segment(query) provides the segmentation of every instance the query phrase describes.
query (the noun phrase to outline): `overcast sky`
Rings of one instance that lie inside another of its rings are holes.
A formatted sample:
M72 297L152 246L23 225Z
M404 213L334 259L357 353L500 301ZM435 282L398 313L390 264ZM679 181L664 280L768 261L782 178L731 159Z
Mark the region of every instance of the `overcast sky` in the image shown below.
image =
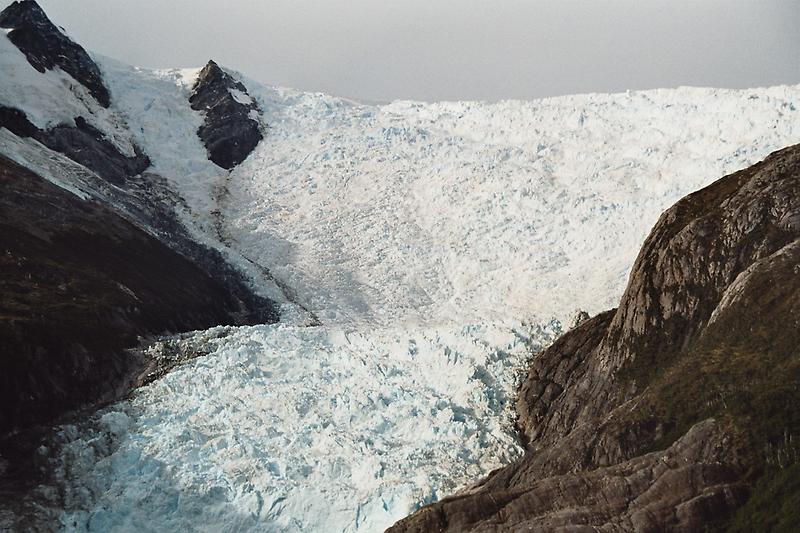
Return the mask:
M532 98L582 92L602 92L686 85L740 88L800 82L800 2L796 0L696 0L543 1L499 0L39 0L46 12L86 48L136 65L148 67L200 66L210 58L265 83L376 101L386 101L398 98L428 100ZM11 1L0 0L2 8Z

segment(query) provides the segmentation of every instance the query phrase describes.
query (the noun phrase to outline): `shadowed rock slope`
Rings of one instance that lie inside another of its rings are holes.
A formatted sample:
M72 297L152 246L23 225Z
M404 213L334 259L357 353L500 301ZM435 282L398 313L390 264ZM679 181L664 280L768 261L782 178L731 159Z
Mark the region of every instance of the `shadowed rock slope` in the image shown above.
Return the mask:
M0 295L0 433L46 421L89 402L111 398L129 385L128 377L142 364L124 351L137 344L140 336L200 329L223 324L244 324L276 321L277 314L271 302L253 296L229 276L215 276L107 206L93 200L83 200L0 156Z
M777 152L755 166L728 176L678 202L661 216L638 256L619 307L581 323L534 360L518 396L519 426L529 451L518 462L498 470L473 487L424 508L392 527L389 531L694 531L706 529L791 531L800 520L800 408L800 144Z

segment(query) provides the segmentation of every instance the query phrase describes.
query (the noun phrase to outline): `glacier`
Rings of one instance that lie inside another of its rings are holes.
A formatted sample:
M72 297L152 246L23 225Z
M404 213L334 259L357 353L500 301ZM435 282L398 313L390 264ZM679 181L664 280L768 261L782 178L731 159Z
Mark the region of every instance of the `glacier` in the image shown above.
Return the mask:
M395 102L377 105L244 81L263 112L265 138L245 162L229 173L210 163L195 132L203 117L188 106L188 94L199 69L146 70L97 57L113 99L111 110L97 110L94 119L123 148L134 142L152 158L153 166L187 202L181 214L198 238L219 248L269 297L283 299L284 319L280 325L211 329L168 341L193 345L203 354L82 422L62 425L40 454L55 475L35 493L35 507L68 531L119 531L138 530L379 531L423 505L468 486L521 453L511 408L516 387L530 357L555 339L577 308L596 313L618 301L640 244L662 210L715 177L749 166L778 148L800 141L800 85L744 90L690 88L567 96L527 102ZM39 87L34 93L10 89L0 96L32 113L38 124L52 124L73 113L50 94L66 82L58 72L19 81ZM78 187L68 179L73 167L56 158L37 159L42 151L1 131L0 150L22 163L52 174L63 187ZM16 50L1 48L2 69L19 61ZM53 109L35 105L47 93Z
M516 457L521 451L512 430L510 403L529 355L560 333L556 323L549 328L522 326L512 328L482 325L446 328L356 330L334 327L255 326L200 333L213 347L210 354L186 363L126 401L101 410L86 425L62 427L52 465L58 483L50 490L61 495L65 513L60 520L66 531L222 531L378 531L405 516L410 510L458 488L458 482L476 479Z

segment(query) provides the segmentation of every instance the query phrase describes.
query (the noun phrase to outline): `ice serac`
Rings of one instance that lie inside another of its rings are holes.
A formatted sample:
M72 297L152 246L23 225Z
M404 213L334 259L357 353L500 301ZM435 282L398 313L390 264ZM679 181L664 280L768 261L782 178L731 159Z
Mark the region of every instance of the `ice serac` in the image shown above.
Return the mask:
M241 82L236 80L212 60L201 70L190 97L190 102L192 109L205 112L204 122L197 133L206 147L209 159L221 168L230 169L243 162L263 138L258 119L260 112L258 105Z
M517 412L528 451L522 459L494 473L471 488L424 508L395 525L390 531L550 531L561 528L579 530L694 531L717 525L744 531L796 524L798 510L786 502L798 497L796 485L787 482L800 471L796 407L800 402L800 157L799 144L775 153L759 164L723 178L677 203L663 214L643 246L618 308L595 316L572 329L533 362L518 397Z
M70 39L50 21L44 12L34 0L21 0L12 3L0 13L0 27L9 30L7 34L12 43L25 55L29 63L41 73L58 67L87 88L92 96L104 107L108 107L110 103L110 94L102 79L99 68L84 49Z
M115 208L96 200L84 199L44 179L0 155L0 251L0 368L0 433L46 421L88 402L113 398L130 384L129 379L142 361L123 351L137 344L140 336L207 328L216 325L273 322L278 318L270 302L252 297L247 288L234 282L225 270L208 271L208 262L193 261L170 247L145 228L122 216Z

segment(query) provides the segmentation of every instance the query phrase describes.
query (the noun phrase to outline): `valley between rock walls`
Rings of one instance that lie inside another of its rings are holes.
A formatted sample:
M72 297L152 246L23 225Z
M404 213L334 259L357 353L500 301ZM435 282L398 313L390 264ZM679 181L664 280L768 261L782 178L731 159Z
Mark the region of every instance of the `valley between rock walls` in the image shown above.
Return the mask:
M677 204L662 217L634 265L638 249L662 211L689 193L800 140L797 86L736 91L692 88L553 98L531 102L397 102L379 106L259 84L212 62L203 69L144 70L88 53L62 33L31 0L24 0L1 16L0 169L8 193L1 204L5 306L0 337L6 379L3 426L25 430L2 441L0 525L21 529L58 527L78 531L213 529L296 531L377 531L430 503L395 527L401 530L630 529L783 526L790 525L796 398L793 250L795 149L788 149ZM596 315L559 339L564 324L578 307ZM444 498L501 467L478 485ZM145 338L147 347L126 352Z

